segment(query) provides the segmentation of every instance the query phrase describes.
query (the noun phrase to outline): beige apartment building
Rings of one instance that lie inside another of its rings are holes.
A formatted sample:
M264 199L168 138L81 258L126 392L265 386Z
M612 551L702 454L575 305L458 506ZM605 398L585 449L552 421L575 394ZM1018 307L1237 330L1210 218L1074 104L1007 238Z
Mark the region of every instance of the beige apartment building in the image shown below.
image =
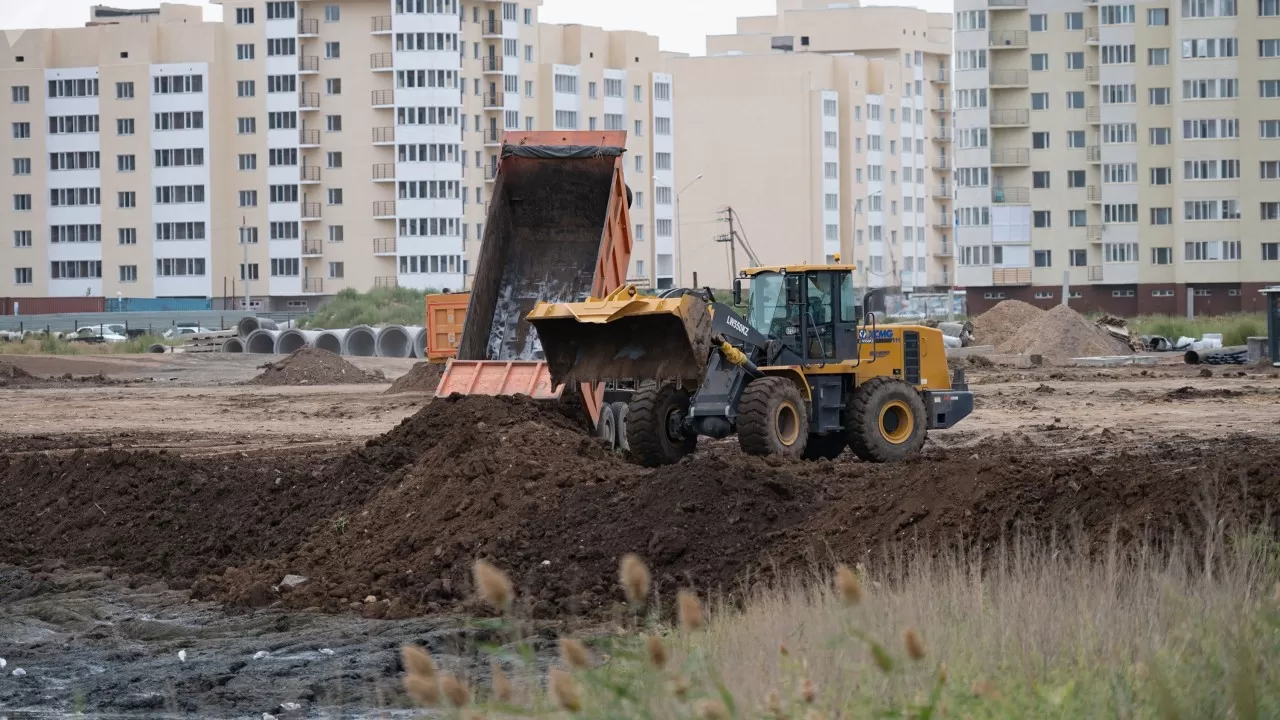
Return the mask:
M1130 315L1144 313L1218 313L1262 308L1260 287L1280 281L1280 183L1280 3L1275 0L1181 0L1135 4L1114 4L1083 0L957 0L955 23L955 208L958 285L967 289L969 311L980 311L1006 297L1047 305L1061 303L1065 276L1072 306Z
M27 30L0 56L0 77L9 97L0 97L0 153L14 164L0 225L0 296L11 297L207 298L240 308L247 282L251 308L278 310L307 308L345 288L395 286L457 290L468 288L504 130L623 128L631 131L636 234L645 241L670 211L655 204L654 190L672 185L672 174L649 165L660 153L673 168L672 84L653 36L575 26L539 26L537 0L213 0L222 6L223 22L204 23L199 7L167 4L150 11L95 7L85 28ZM638 243L631 274L638 283L661 282L662 245Z
M763 264L852 261L859 265L862 283L869 287L899 287L907 291L948 288L955 281L949 199L951 16L905 7L860 7L858 3L817 0L779 0L776 15L739 18L736 34L707 37L707 57L678 58L671 61L681 131L677 141L681 282L727 288L733 276L723 208L732 207L735 225ZM745 247L735 249L739 268L750 263Z

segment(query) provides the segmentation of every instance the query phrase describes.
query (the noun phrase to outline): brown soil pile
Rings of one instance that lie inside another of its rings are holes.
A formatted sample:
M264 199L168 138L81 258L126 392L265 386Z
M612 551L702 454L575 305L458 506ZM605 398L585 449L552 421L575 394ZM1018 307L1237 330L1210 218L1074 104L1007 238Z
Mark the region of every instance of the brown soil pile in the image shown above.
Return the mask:
M444 365L436 363L421 362L414 365L409 372L394 381L385 394L396 394L410 392L435 393L443 374Z
M120 385L147 382L143 380L124 380L111 378L103 373L84 376L74 376L69 373L55 377L42 377L34 376L13 363L5 362L0 362L0 388L27 388L32 389L58 387L69 385L88 385L103 386Z
M974 341L976 345L1000 346L1009 340L1025 326L1030 324L1042 317L1046 313L1042 309L1018 300L1006 300L999 303L985 313L973 320Z
M1014 354L1038 354L1047 358L1060 361L1079 357L1129 355L1134 352L1128 345L1097 326L1068 306L1058 305L1023 327L998 347L999 352Z
M246 381L246 385L277 386L327 385L348 384L379 383L387 381L380 371L372 373L364 371L330 351L312 348L301 348L280 361L263 365L263 372L254 379Z
M4 387L26 383L36 379L32 375L21 368L11 363L0 361L0 387Z

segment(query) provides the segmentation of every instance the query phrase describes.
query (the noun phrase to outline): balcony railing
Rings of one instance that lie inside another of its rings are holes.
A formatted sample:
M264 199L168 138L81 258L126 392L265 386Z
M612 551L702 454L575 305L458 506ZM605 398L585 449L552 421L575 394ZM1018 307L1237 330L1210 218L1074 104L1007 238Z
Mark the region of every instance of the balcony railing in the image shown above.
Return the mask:
M1026 126L1030 124L1030 113L1029 109L994 109L990 111L990 126Z
M1099 43L1099 28L1095 26L1085 28L1085 35L1086 43Z
M301 36L317 36L319 33L319 22L317 18L305 18L299 18L298 25L298 34Z
M1030 153L1028 148L1005 148L991 150L991 165L1030 165Z
M376 127L372 128L372 142L376 144L390 144L395 142L395 127Z
M314 202L304 202L300 204L301 208L301 218L304 220L319 220L321 217L321 204Z
M993 48L1002 48L1006 47L1015 48L1026 47L1028 43L1028 31L1024 30L1002 30L989 32L989 46Z
M503 131L495 128L489 128L484 131L484 145L499 145L502 143Z
M993 285L1030 285L1032 272L1030 268L993 268L993 272L992 279Z
M503 91L495 91L493 92L485 92L483 96L483 104L486 109L500 109L504 107L505 97Z
M321 178L321 168L317 165L302 165L300 168L300 182L305 183L319 183Z
M482 72L487 73L499 73L503 72L504 66L503 56L499 55L487 56L482 58Z
M497 170L496 166L486 165L484 168L484 178L487 183L496 180Z
M951 82L951 73L949 69L944 68L940 68L935 71L933 81L940 84L947 84Z
M951 142L953 137L953 131L949 128L940 128L934 135L932 139L936 142Z
M323 293L323 279L319 278L313 278L309 277L303 279L303 292L307 294L319 294Z
M991 86L1017 87L1029 85L1029 71L1024 69L1000 69L998 70L991 70L989 74L989 81Z
M945 214L936 214L932 216L932 227L949 228L954 225L954 219L952 215L944 213Z
M1019 9L1026 8L1028 4L1027 0L988 0L988 9Z
M375 255L392 255L396 254L396 237L373 238L373 250Z
M1090 124L1100 124L1100 106L1090 106L1086 108L1086 122Z
M319 65L319 60L318 56L311 56L300 56L298 60L298 69L300 73L318 73Z
M304 147L309 146L318 146L320 143L320 131L317 129L303 129L299 131L299 144Z
M954 247L953 243L943 242L939 244L939 248L935 255L941 257L952 257L954 252Z
M1102 266L1089 266L1087 272L1087 277L1089 282L1102 282L1104 277Z
M935 186L931 192L932 196L936 198L949 198L952 194L952 187L946 183L942 183Z
M1026 204L1030 202L1030 195L1029 188L1025 187L994 187L992 190L992 199L993 203L1002 204Z
M949 101L945 98L937 98L934 106L930 109L935 112L945 113L950 111Z
M1100 243L1103 235L1103 226L1099 225L1090 225L1086 227L1086 236L1088 241L1092 243Z
M375 218L394 218L396 214L396 201L375 201L372 205L372 213Z
M320 239L307 237L302 240L301 256L313 257L322 255L323 243Z
M390 70L393 66L393 53L389 52L381 52L370 54L370 66L371 70Z
M389 15L383 15L381 16L375 16L371 18L371 33L376 34L384 34L392 32L392 17Z
M1085 74L1086 82L1093 84L1097 84L1100 80L1100 68L1096 65L1090 65L1085 68Z
M379 89L371 91L371 104L375 107L389 107L394 106L394 90L390 89Z
M951 165L948 157L940 157L934 159L933 169L936 171L946 171L950 169Z
M503 21L496 19L486 19L481 22L481 32L482 38L501 37L503 33Z
M1099 145L1089 145L1087 148L1087 158L1089 162L1096 163L1101 163L1101 154Z
M396 167L394 163L379 163L372 166L372 179L375 181L394 180L396 176Z
M320 94L315 92L299 92L299 104L300 110L317 110L320 106Z
M374 288L393 288L398 286L398 281L396 276L378 276L374 278Z
M1100 186L1092 185L1087 186L1087 200L1091 203L1102 203L1102 192Z

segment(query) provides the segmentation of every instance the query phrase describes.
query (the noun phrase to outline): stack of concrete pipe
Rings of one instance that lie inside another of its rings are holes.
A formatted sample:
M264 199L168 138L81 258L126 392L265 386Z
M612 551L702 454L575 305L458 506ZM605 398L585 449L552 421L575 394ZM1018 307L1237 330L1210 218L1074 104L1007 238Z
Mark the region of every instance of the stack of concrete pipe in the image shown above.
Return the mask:
M286 355L304 348L322 349L340 355L362 357L425 358L427 335L426 327L390 325L376 328L361 324L351 328L320 330L296 330L291 323L279 324L269 319L249 316L242 319L238 325L239 338L229 338L223 345L223 352Z

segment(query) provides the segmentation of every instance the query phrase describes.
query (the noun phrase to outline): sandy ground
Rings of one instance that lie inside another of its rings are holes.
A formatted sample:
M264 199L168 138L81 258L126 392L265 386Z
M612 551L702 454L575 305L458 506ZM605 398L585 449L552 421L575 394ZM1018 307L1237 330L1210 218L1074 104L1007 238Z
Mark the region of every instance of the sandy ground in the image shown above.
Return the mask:
M0 716L15 718L81 710L98 717L206 714L221 717L261 717L263 712L279 713L280 702L302 702L305 716L319 716L342 706L345 716L388 706L388 687L396 683L395 647L415 638L437 648L445 663L466 666L476 658L450 650L465 633L457 620L446 618L388 621L300 612L230 610L188 599L184 587L116 575L107 568L67 568L52 559L39 567L0 566L0 655L10 663L0 678ZM432 400L423 394L384 395L387 385L270 388L237 386L256 374L267 357L213 354L92 357L0 356L36 375L94 374L154 380L134 385L0 390L0 446L6 454L73 451L80 448L165 448L187 455L212 456L256 450L332 452L388 430ZM1202 377L1198 368L1165 365L1156 368L1090 369L971 369L968 376L978 397L976 412L956 429L930 435L935 446L979 455L990 442L1013 435L1063 460L1105 446L1112 449L1185 439L1212 438L1241 433L1280 437L1280 374L1239 368L1214 368L1212 377ZM355 358L355 365L396 377L411 368L412 361ZM8 673L20 666L29 674L17 679ZM187 650L187 662L178 661L178 650Z

